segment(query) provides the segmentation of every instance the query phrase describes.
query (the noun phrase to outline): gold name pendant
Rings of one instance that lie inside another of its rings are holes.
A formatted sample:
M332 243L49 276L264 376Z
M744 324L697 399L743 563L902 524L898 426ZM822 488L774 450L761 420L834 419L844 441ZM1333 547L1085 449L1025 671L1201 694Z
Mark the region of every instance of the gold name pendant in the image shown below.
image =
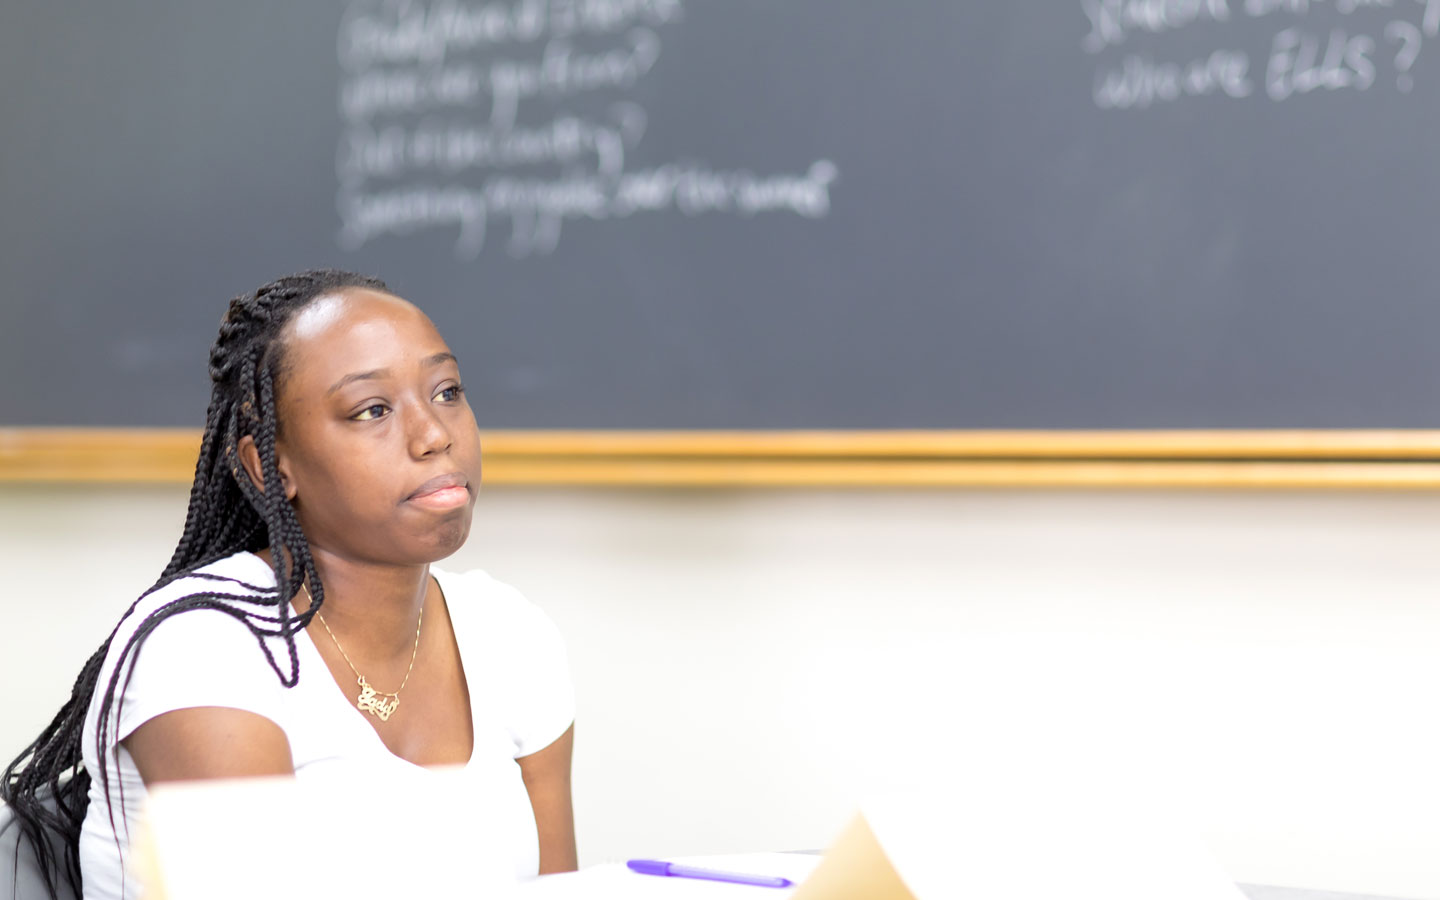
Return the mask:
M369 713L374 715L384 722L395 712L399 705L398 692L392 693L386 693L378 692L368 684L364 676L359 676L358 681L361 690L357 703L357 707L360 711Z

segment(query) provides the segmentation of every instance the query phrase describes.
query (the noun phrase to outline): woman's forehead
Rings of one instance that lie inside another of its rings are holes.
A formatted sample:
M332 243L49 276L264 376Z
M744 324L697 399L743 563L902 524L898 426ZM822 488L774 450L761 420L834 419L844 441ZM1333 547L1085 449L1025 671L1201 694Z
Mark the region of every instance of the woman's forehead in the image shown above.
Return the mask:
M379 291L356 288L325 295L316 299L295 314L286 326L287 338L305 341L342 337L349 331L371 327L384 327L424 326L433 331L434 327L419 309L404 299Z
M318 377L326 377L335 369L350 369L359 366L379 368L401 360L424 358L448 349L432 323L417 307L398 297L370 290L352 290L319 298L297 313L287 325L282 336L289 370L303 378L309 369Z

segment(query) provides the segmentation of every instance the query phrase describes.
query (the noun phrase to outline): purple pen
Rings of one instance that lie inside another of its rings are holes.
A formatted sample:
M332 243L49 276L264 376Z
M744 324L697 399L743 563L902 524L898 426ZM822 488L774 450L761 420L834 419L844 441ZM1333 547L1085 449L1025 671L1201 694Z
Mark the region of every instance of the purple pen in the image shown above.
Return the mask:
M660 860L640 859L632 859L627 862L627 868L641 874L699 879L764 887L784 888L793 886L794 882L782 877L730 872L665 862Z

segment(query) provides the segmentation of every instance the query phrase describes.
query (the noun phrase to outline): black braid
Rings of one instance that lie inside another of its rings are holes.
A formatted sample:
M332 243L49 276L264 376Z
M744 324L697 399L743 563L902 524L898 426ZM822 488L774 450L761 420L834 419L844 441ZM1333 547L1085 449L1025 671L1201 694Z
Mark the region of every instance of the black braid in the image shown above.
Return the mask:
M142 621L122 649L100 699L98 732L95 737L101 787L109 797L108 744L139 648L156 627L171 616L199 609L217 610L235 618L250 630L281 683L292 688L300 677L294 635L308 624L325 597L310 549L278 476L275 446L281 427L275 408L276 389L286 364L277 336L293 315L317 298L355 287L389 291L379 280L335 270L315 270L280 279L230 301L208 359L212 390L183 533L159 580L128 608L122 622L153 592L213 562L242 551L269 549L277 587L261 587L218 576L198 576L218 583L215 590L192 593L161 606ZM118 626L81 668L69 698L48 726L0 775L0 798L10 809L42 869L49 895L56 900L61 876L80 895L79 836L89 803L91 776L82 763L81 731ZM264 489L256 488L239 462L238 443L245 435L253 438L260 458ZM313 599L307 611L296 616L290 602L308 579ZM288 651L282 666L265 637L282 637ZM48 837L58 838L63 858L58 858Z

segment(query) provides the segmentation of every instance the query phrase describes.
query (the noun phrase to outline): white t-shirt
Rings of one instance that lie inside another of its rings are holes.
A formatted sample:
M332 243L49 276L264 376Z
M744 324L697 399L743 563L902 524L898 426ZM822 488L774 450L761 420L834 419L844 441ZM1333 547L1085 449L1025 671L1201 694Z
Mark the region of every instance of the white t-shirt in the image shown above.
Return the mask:
M122 895L123 860L128 858L128 828L137 824L146 789L127 751L118 743L147 721L170 710L199 707L228 707L254 712L276 723L288 737L297 778L334 776L354 766L367 777L383 779L386 770L413 775L419 768L391 753L357 707L334 680L306 631L295 636L300 678L294 689L284 689L250 629L224 612L196 609L168 617L142 644L127 686L122 672L123 701L110 711L111 729L107 737L109 791L114 812L114 827L100 778L96 742L100 703L122 648L149 613L175 599L199 591L252 594L233 582L185 577L144 598L115 635L90 706L81 739L84 764L91 776L90 803L79 840L84 900L118 900ZM538 840L533 811L515 759L539 751L561 736L574 720L574 700L563 643L551 620L517 591L480 571L452 575L432 567L452 621L470 696L474 736L472 757L463 769L465 784L474 786L472 815L492 817L492 832L511 836L510 845L493 849L512 860L518 877L534 876L538 869ZM199 570L272 590L275 580L267 563L251 553L239 553ZM281 638L265 639L283 671L289 671L289 654ZM124 898L141 896L137 882L125 875Z

